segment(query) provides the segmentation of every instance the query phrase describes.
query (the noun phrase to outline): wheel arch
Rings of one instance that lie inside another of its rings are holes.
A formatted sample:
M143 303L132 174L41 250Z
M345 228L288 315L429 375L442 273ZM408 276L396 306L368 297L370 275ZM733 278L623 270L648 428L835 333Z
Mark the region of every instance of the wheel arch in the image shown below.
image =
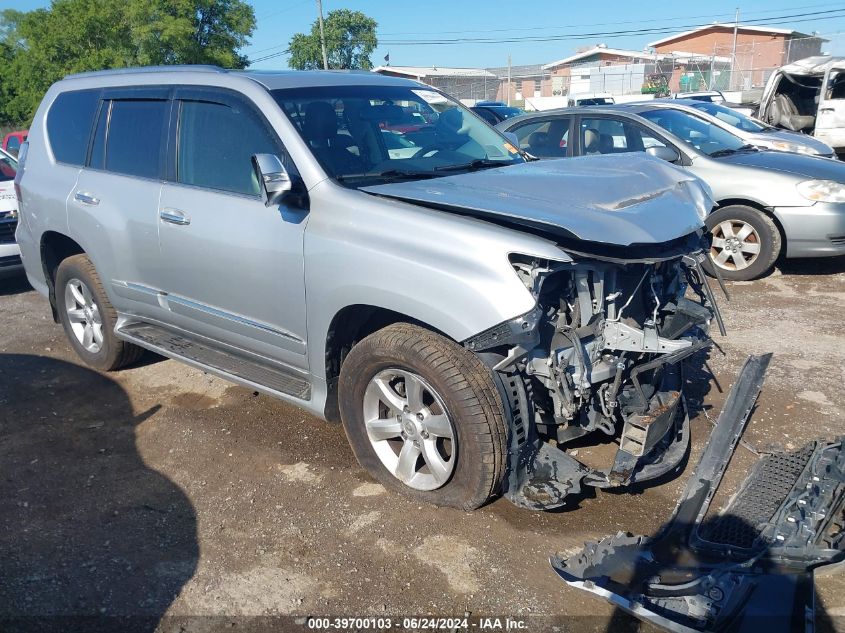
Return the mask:
M403 313L380 306L365 304L354 304L343 307L332 318L326 335L325 352L324 356L327 393L325 408L325 416L328 421L340 422L337 385L340 373L340 369L347 354L358 341L383 328L396 323L409 323L419 326L453 340L448 334L433 326Z
M64 234L50 230L43 233L40 240L39 250L43 270L49 293L49 300L54 321L58 324L59 320L56 304L55 281L57 270L62 261L74 255L82 254L86 252L79 243Z

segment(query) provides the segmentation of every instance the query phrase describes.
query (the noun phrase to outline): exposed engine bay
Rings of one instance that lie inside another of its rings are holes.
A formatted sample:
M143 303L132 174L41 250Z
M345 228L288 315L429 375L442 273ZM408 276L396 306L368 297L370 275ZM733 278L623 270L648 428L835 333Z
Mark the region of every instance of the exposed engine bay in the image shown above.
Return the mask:
M702 253L630 260L606 257L576 256L569 262L540 261L514 254L511 265L538 301L534 311L482 333L465 342L468 348L487 357L501 377L512 412L511 466L505 495L518 505L535 509L558 507L567 495L580 491L582 484L598 487L622 486L662 475L676 466L689 445L688 422L682 393L681 362L710 343L707 332L713 318L721 322L712 292L700 267ZM591 433L605 434L619 441L615 459L606 469L590 469L562 450L569 443Z

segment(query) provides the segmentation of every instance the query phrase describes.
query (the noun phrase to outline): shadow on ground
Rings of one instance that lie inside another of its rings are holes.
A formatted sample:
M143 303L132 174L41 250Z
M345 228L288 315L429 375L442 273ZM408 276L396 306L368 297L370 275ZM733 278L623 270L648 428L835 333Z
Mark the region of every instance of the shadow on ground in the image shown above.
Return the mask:
M32 286L28 282L26 277L22 274L9 277L0 278L0 296L6 296L24 293L33 290Z
M157 410L134 413L127 395L118 384L98 373L70 363L32 355L0 354L0 591L0 631L87 630L153 631L180 589L194 575L199 555L195 512L189 499L177 485L145 464L135 446L135 428Z
M784 275L823 275L836 274L845 272L845 256L839 256L837 257L786 259L778 262L777 267Z

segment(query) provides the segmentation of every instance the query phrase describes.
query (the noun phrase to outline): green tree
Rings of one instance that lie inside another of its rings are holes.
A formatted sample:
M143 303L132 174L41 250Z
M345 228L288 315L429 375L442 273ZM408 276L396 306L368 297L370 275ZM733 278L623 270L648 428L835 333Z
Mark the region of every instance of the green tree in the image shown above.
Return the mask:
M324 21L324 27L328 64L330 69L371 69L373 65L370 59L370 55L377 45L377 22L363 13L346 9L330 11ZM289 44L290 59L289 67L300 70L319 69L323 68L319 26L319 21L314 21L310 34L298 33L293 36Z
M0 73L0 119L21 124L29 121L48 87L66 74L91 70L155 64L181 64L210 63L232 68L243 68L248 60L237 51L245 45L255 26L253 8L243 0L54 0L51 7L24 13L6 11L0 17L0 40L10 51L8 63ZM5 52L0 47L0 61Z

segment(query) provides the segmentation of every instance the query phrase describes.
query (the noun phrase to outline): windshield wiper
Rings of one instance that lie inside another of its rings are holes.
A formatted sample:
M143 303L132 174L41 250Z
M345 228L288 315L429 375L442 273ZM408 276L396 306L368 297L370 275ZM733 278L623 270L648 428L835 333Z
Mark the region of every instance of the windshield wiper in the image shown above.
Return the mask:
M750 144L746 144L738 148L729 148L718 150L708 155L712 158L716 158L731 155L736 153L747 152L751 151L755 152L759 151L757 147Z
M436 171L458 171L465 170L472 171L485 168L506 166L513 163L489 159L475 159L475 160L462 164L437 166L433 169Z
M343 182L343 181L375 178L383 178L391 180L416 179L423 179L436 177L436 175L430 172L395 169L388 169L388 170L347 174L343 174L336 176L336 180Z

